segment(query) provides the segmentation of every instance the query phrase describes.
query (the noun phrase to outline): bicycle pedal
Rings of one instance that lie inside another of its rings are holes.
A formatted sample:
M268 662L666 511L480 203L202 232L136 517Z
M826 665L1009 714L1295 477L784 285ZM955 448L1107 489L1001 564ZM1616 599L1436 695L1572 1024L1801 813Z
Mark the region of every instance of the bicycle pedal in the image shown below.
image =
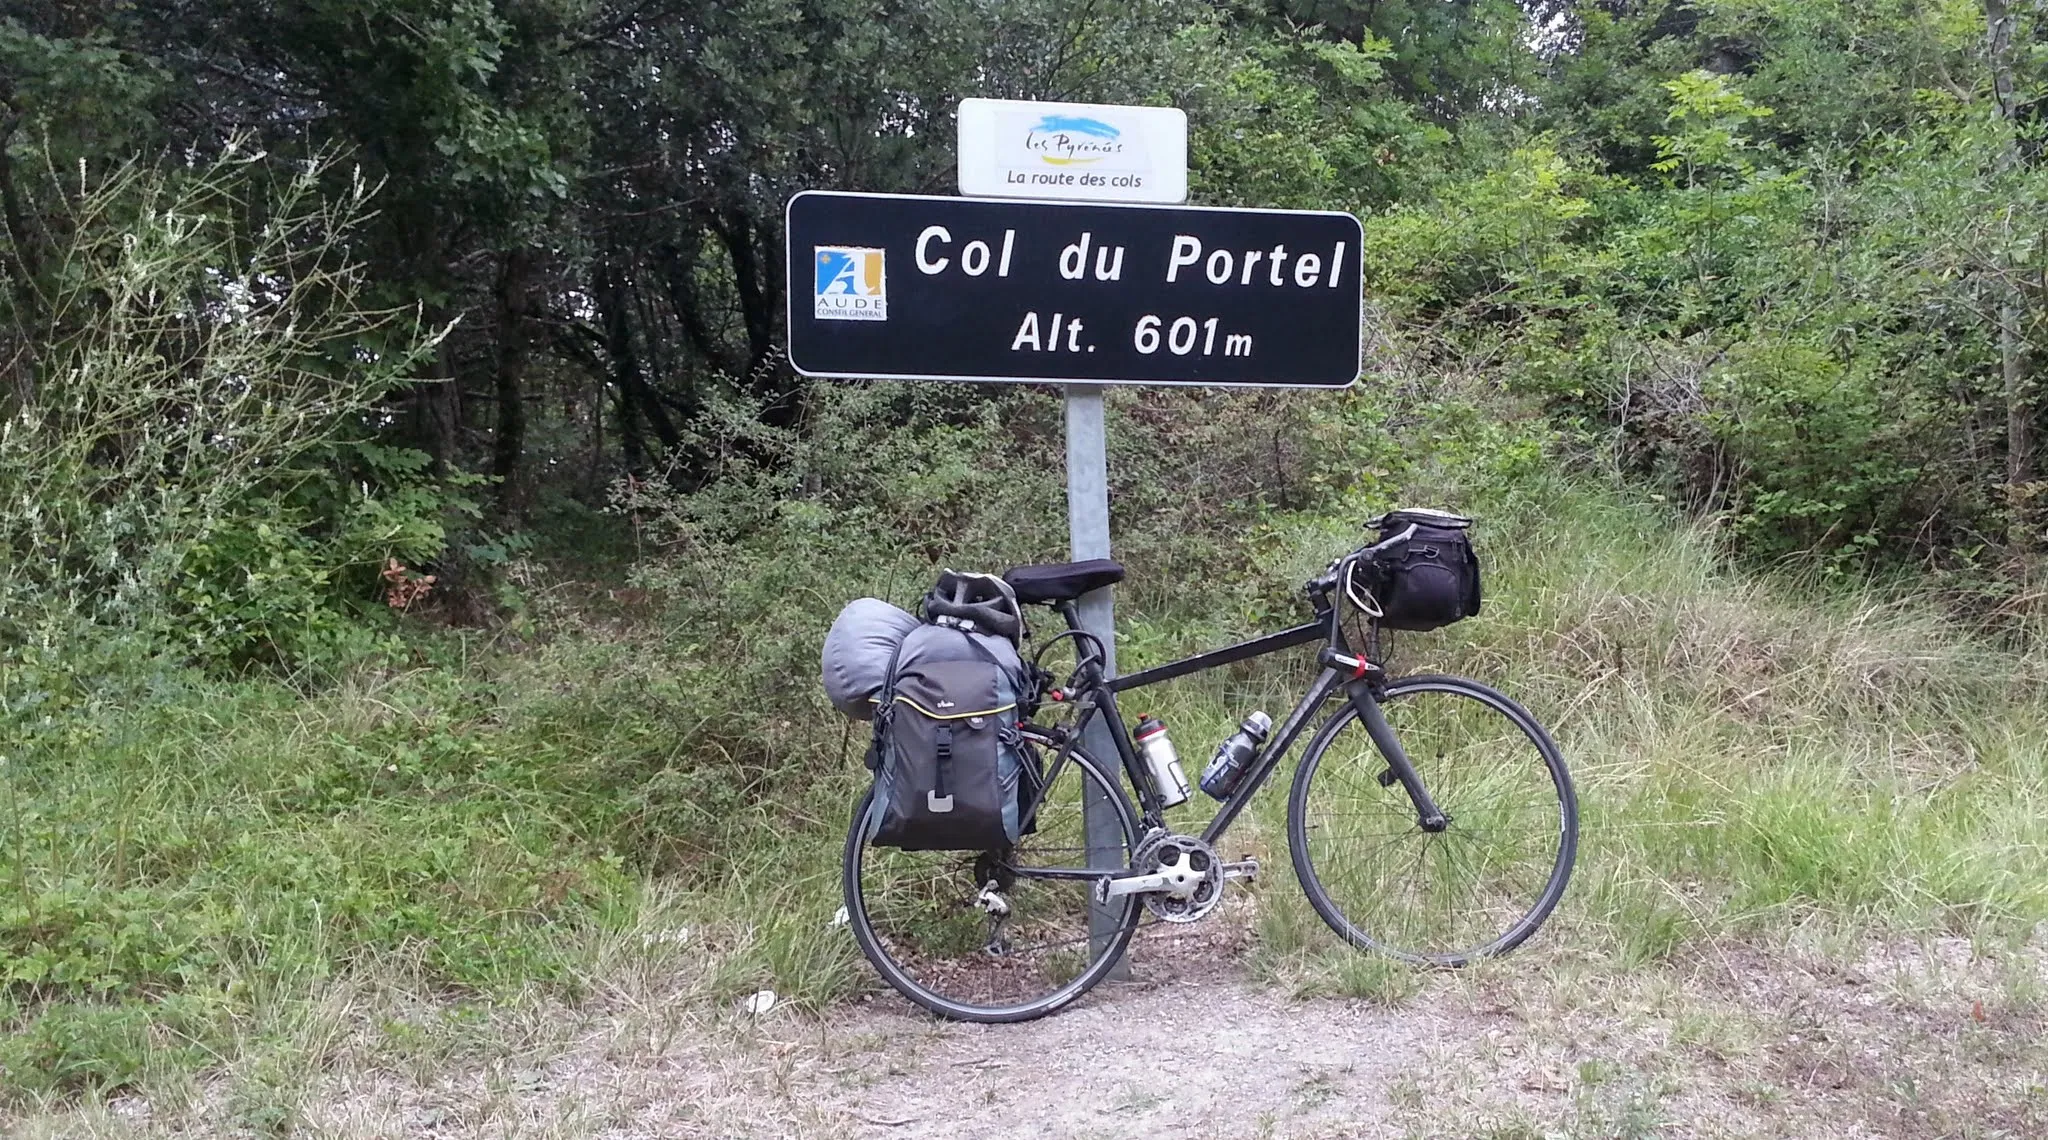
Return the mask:
M1259 865L1256 859L1248 856L1238 862L1222 864L1223 877L1226 881L1242 879L1247 882L1254 881L1259 870Z

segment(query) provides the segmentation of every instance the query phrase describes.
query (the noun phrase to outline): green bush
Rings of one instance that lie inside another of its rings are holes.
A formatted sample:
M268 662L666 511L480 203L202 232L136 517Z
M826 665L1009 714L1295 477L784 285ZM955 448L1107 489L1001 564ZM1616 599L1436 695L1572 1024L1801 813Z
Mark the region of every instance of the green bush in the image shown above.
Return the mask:
M1640 139L1655 155L1635 170L1598 147L1597 122L1543 135L1509 134L1515 144L1367 221L1367 293L1381 304L1394 369L1418 387L1465 374L1542 398L1594 467L1647 479L1661 494L1729 523L1719 531L1739 551L1764 560L1797 559L1839 575L1908 562L1972 570L1977 590L2000 589L1981 569L2040 545L2032 476L2008 468L2011 417L2041 419L2025 392L2007 392L1994 315L2012 302L2023 362L2044 325L2036 291L2010 291L2015 275L2033 274L2040 249L2003 220L2036 211L2048 186L2036 169L2004 159L2005 136L1943 95L1923 91L1911 122L1890 133L1797 152L1779 149L1777 110L1756 100L1750 79L1692 71L1665 81L1661 128Z
M0 647L0 697L12 722L48 724L68 706L91 704L94 687L157 658L226 667L344 661L378 638L379 573L390 558L414 565L441 550L444 519L469 508L457 489L428 478L423 455L370 443L384 399L435 343L407 314L368 308L365 282L346 245L372 194L359 180L339 199L322 196L334 164L315 161L281 182L233 147L211 164L138 166L31 182L61 239L41 277L21 278L0 303L18 338L0 432Z

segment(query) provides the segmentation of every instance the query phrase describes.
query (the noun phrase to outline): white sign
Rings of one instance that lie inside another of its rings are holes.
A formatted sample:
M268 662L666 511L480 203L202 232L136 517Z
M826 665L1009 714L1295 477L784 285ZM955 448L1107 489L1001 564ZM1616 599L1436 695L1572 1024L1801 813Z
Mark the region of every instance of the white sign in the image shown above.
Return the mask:
M1175 203L1185 202L1187 187L1187 126L1185 113L1176 108L1103 105L968 98L961 102L958 113L958 173L962 195L1063 200Z

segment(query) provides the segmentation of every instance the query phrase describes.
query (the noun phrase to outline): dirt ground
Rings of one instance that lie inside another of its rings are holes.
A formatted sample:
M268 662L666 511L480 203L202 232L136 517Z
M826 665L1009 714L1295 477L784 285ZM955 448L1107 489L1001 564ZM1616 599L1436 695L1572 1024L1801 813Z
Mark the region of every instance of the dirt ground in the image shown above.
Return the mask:
M1637 973L1625 981L1536 959L1489 974L1435 979L1399 999L1298 999L1231 968L1141 959L1140 981L1109 986L1064 1013L1017 1027L941 1025L885 994L823 1019L792 1014L699 1021L652 1036L636 1017L600 1016L552 1052L404 1080L377 1069L335 1076L305 1107L305 1122L332 1137L400 1136L1058 1138L1194 1135L1220 1137L2048 1137L2048 1067L2038 958L1984 958L1960 941L1869 949L1856 962L1722 945L1686 964Z
M885 992L819 1017L787 1009L706 1017L636 999L539 1018L519 1044L396 1063L364 1047L292 1098L293 1134L360 1140L372 1137L584 1138L779 1137L1008 1140L1099 1137L1487 1137L1505 1140L1612 1137L2048 1138L2048 971L2034 951L1983 952L1958 939L1808 952L1722 944L1677 963L1621 973L1536 954L1366 997L1295 997L1288 985L1257 981L1236 964L1139 957L1138 980L1107 985L1059 1015L1018 1026L940 1024ZM250 1131L232 1093L218 1089L172 1114L131 1099L96 1115L31 1122L26 1135L224 1135Z

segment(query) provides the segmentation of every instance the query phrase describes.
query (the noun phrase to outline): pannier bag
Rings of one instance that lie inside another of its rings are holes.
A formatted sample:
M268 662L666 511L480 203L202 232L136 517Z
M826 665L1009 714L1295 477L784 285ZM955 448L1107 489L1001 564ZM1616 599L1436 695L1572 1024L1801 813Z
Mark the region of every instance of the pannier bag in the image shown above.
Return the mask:
M1471 519L1430 509L1405 509L1389 513L1375 522L1381 542L1416 527L1411 540L1384 556L1375 567L1359 567L1358 573L1371 575L1365 584L1382 609L1380 625L1394 630L1428 631L1477 615L1481 607L1481 580L1479 562L1468 537Z
M997 851L1015 842L1025 829L1020 818L1020 792L1027 761L1019 710L1029 696L1030 678L1011 635L1022 628L966 616L977 603L974 589L960 589L959 578L948 571L939 608L926 598L927 623L916 627L902 640L875 713L875 742L869 758L876 774L868 837L876 845L912 850ZM999 610L1007 592L986 587ZM1008 597L1007 610L1015 612L1014 596ZM994 626L1003 633L978 632Z
M861 598L847 604L836 618L824 642L821 663L822 678L829 700L840 713L858 720L870 720L889 676L890 668L906 635L921 624L916 617L896 606L876 598Z

